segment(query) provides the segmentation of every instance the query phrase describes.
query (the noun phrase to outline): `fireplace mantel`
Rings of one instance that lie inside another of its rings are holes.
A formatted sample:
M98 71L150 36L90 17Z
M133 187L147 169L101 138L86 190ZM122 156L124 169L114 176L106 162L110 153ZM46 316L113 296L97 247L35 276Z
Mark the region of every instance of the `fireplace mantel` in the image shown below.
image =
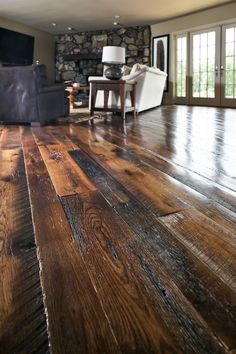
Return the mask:
M64 60L69 61L86 60L97 60L102 58L102 53L97 54L95 53L79 53L77 54L72 54L64 55Z
M79 53L75 54L71 54L65 55L63 57L65 61L70 61L87 60L100 60L102 57L102 53ZM137 51L127 51L126 53L126 57L137 57L139 54L139 52Z

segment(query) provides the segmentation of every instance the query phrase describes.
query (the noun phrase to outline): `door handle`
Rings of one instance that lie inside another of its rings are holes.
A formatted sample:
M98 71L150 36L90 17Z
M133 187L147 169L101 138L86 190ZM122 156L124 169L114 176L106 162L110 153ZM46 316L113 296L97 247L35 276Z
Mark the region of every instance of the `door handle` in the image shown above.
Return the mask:
M220 68L221 76L223 75L223 71L225 70L223 65L222 64Z

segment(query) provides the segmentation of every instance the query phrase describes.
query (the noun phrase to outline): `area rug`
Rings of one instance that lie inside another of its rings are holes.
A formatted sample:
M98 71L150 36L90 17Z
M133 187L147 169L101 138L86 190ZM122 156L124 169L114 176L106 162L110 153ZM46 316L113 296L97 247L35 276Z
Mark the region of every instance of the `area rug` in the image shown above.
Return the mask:
M106 113L104 112L95 113L92 117L89 110L86 106L85 108L79 108L71 109L70 111L70 115L67 117L61 117L57 119L57 123L60 124L64 124L68 123L73 124L77 124L85 122L88 122L95 119L102 119L106 118Z

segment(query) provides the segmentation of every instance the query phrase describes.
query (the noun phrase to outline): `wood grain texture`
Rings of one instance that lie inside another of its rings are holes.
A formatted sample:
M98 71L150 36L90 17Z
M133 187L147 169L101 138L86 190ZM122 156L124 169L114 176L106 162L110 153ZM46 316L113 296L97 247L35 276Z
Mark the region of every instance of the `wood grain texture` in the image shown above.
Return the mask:
M119 353L115 339L97 296L96 292L87 273L86 267L76 245L73 241L70 228L59 200L54 190L38 148L31 134L29 129L25 129L23 141L33 214L37 244L39 248L39 257L42 270L42 281L47 314L50 345L53 353Z
M104 139L109 141L123 149L127 150L135 155L145 164L165 173L166 175L170 176L203 195L209 199L235 212L236 210L236 194L231 192L227 194L224 187L217 183L210 180L204 176L200 175L198 171L197 172L190 170L188 166L184 165L182 166L174 163L171 158L168 158L160 152L161 153L154 152L148 144L146 149L142 144L140 146L140 141L131 134L123 138L117 130L108 130L106 126L99 126L96 130L99 135Z
M94 190L94 187L86 176L82 171L79 166L74 163L67 151L63 147L59 145L40 146L39 149L57 194L61 196L71 195L83 192L84 185L88 190Z
M186 186L185 180L177 181L174 174L170 174L168 170L160 171L157 163L154 169L154 163L150 165L143 161L143 155L138 153L141 149L132 150L121 148L118 145L110 143L107 149L107 142L101 138L100 133L94 133L90 134L96 143L94 147L84 147L83 142L83 132L78 131L78 144L82 148L94 158L94 151L96 151L96 161L101 164L110 173L118 179L139 200L144 199L143 195L147 195L153 202L150 210L154 210L152 205L156 205L157 215L171 214L171 210L167 208L175 201L179 206L179 210L194 206L198 210L207 214L214 220L221 223L224 227L229 228L231 232L234 232L234 227L236 220L235 214L229 210L208 198L202 189L201 194L196 192L195 188L188 188L192 186ZM236 201L236 196L232 191L228 199L227 204L231 201L230 210L234 208L233 206ZM111 152L110 159L107 158L106 149ZM77 130L75 128L73 133L77 134ZM127 169L123 166L133 166ZM225 200L228 195L224 192ZM199 177L195 177L198 184ZM235 244L235 239L233 236L233 241ZM213 212L214 208L217 212ZM145 203L146 207L149 204ZM116 167L116 160L118 162ZM208 185L211 183L208 181Z
M12 145L10 150L4 149L0 151L0 164L1 168L0 173L0 270L1 274L0 281L0 353L4 354L9 353L48 353L49 350L45 311L43 301L43 296L40 282L39 271L39 267L33 229L28 192L24 167L23 154L21 149L13 148L14 144L7 144L7 134L10 133L8 129L4 138L4 146Z
M71 141L71 145L69 139L61 135L60 138L63 142L61 145L48 131L48 129L44 132L41 128L33 130L35 138L41 154L50 176L57 194L60 196L69 195L80 193L83 189L80 185L81 183L86 186L90 190L94 190L93 186L83 173L79 167L71 158L67 151L67 147L71 147L75 148L75 146ZM66 144L64 145L65 140Z
M236 285L235 276L236 256L236 171L234 162L236 149L234 132L235 110L177 106L162 106L141 114L135 120L127 113L125 122L118 116L94 119L94 124L73 122L73 117L62 123L34 128L23 126L0 126L0 353L66 353L91 354L104 353L135 354L139 353L234 354L236 347Z
M94 208L94 202L89 202L90 197L87 195L83 195L87 202L83 203L78 196L72 196L67 198L63 197L62 201L73 229L75 237L80 248L89 273L94 284L103 307L119 346L122 352L133 353L137 352L152 353L159 351L174 353L178 353L179 351L168 332L165 332L155 316L146 298L142 293L140 287L130 274L132 270L126 268L123 257L119 250L110 238L114 231L118 237L121 230L116 224L111 226L109 220L107 221L108 214L102 210L103 217L102 218L98 210Z
M191 353L224 353L225 351L216 341L213 332L209 331L206 324L178 289L154 255L146 248L142 247L142 244L133 232L105 201L98 193L94 192L63 198L63 203L72 227L76 239L79 245L91 277L96 287L100 300L110 322L119 344L130 353L132 347L135 352L177 352L181 351Z
M192 253L192 249L188 250L172 232L162 226L159 219L154 214L148 213L142 205L137 201L118 183L110 176L97 164L81 151L74 151L70 153L80 166L99 190L114 210L116 210L125 222L133 229L145 248L149 248L150 252L154 253L156 258L168 273L177 286L194 306L208 324L222 341L229 348L236 346L235 333L236 321L233 304L236 299L235 293L221 280L209 270L207 266L197 259L197 255ZM203 224L205 225L207 220L205 217Z
M236 266L235 262L236 256L236 248L230 241L236 236L227 232L222 228L217 225L210 222L200 213L194 210L189 210L177 214L164 217L160 220L181 242L201 259L202 262L206 263L209 268L219 276L219 278L235 291L236 291Z
M13 149L17 148L21 146L20 133L20 127L16 126L10 126L8 127L6 126L2 128L2 132L0 136L0 146L1 150L8 149Z
M60 140L60 145L66 149L67 150L73 150L77 148L76 144L74 144L70 138L60 130L59 131L55 129L55 126L44 126L46 127L42 127L32 128L32 132L36 140L38 146L45 145L57 145Z
M124 185L126 189L132 193L137 199L141 200L145 206L158 215L164 215L172 213L185 208L185 204L168 190L169 186L164 178L160 178L157 185L156 180L156 176L146 172L145 168L125 158L125 151L123 157L123 152L117 147L103 139L97 134L81 126L79 130L74 126L71 132L73 140L78 142L79 147L85 151L93 154L93 158L118 180ZM87 144L88 138L91 142L90 146Z
M203 176L217 184L230 189L236 191L235 181L232 178L232 170L230 166L231 157L236 153L236 147L233 139L231 130L234 123L234 117L235 113L234 109L222 110L216 108L200 107L176 106L165 106L158 110L149 111L144 113L137 122L130 121L123 132L123 136L128 143L131 141L151 151L160 157L172 162L177 166L186 167L189 171L196 172L198 175ZM113 132L121 131L121 126L120 122L116 124L112 122L106 122L106 131ZM223 155L225 143L228 147Z

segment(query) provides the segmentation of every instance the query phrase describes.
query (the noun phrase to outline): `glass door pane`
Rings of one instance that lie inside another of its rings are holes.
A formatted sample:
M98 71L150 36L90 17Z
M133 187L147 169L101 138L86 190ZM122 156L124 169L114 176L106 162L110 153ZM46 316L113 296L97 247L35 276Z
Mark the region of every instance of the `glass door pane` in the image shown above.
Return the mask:
M217 43L219 36L219 29L211 29L204 31L191 33L190 37L191 39L191 74L190 72L191 80L191 104L209 104L219 105L219 94L217 85L219 81L219 60L217 55L218 47Z
M186 87L187 67L187 37L185 36L181 36L176 38L176 90L176 97L186 97Z
M234 25L223 26L222 41L222 62L221 69L222 93L221 97L222 105L230 107L236 107L236 24Z
M192 32L179 34L176 38L176 68L175 103L185 104L202 105L231 107L236 108L236 23L223 26L219 26Z

